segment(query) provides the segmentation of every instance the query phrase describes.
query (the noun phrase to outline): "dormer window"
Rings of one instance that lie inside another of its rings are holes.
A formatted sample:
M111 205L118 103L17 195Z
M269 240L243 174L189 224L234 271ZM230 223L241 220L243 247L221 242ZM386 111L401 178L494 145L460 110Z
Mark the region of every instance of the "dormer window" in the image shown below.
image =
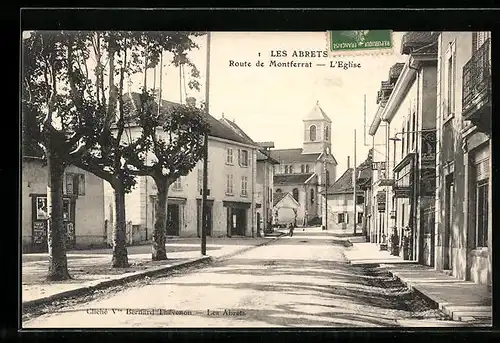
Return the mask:
M311 125L309 129L309 135L310 141L316 141L316 127L315 125Z

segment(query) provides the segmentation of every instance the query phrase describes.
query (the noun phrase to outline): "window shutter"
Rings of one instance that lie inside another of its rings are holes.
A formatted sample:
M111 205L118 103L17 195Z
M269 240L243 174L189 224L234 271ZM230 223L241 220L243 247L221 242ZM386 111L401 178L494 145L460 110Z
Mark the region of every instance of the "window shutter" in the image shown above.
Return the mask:
M346 223L349 223L349 215L350 214L346 213Z
M78 184L78 194L81 195L85 195L85 175L83 174L78 174L78 179L79 177Z
M241 149L238 149L238 163L241 167Z
M69 173L67 173L66 176L66 193L69 195L73 195L73 174Z

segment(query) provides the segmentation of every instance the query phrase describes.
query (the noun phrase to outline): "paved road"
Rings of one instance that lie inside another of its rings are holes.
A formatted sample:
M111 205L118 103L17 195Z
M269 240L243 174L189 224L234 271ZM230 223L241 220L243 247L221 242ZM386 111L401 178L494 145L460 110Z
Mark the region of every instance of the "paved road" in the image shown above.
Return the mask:
M95 328L138 327L160 328L165 327L275 327L386 327L404 325L416 326L443 318L439 312L428 308L422 300L417 298L400 284L379 270L347 265L344 261L342 253L344 246L330 234L317 229L298 230L293 237L283 237L276 242L214 264L206 268L194 270L186 274L154 279L76 306L60 308L57 312L47 313L23 323L24 328L36 328L91 327ZM149 313L150 309L159 309L156 314Z

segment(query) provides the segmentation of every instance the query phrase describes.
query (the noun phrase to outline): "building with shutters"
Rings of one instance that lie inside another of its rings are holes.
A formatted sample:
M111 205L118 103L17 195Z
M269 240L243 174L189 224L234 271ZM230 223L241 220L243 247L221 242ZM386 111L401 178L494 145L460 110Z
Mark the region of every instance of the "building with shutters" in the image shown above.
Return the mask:
M274 165L274 193L291 193L293 197L300 205L297 221L298 226L321 224L324 220L325 207L324 200L319 192L325 189L325 185L332 184L336 179L336 169L337 163L331 149L331 120L317 103L308 115L303 118L303 135L304 139L302 148L284 149L272 149L270 156L280 164Z
M71 165L66 167L63 179L63 219L66 232L66 249L101 247L105 246L108 227L105 222L104 211L104 188L102 180L94 175ZM41 155L35 156L24 156L22 161L21 174L21 215L22 237L22 252L48 252L47 230L48 204L47 193L48 169Z
M360 233L364 230L363 226L365 214L365 197L366 195L361 182L356 182L356 195L354 192L354 187L353 183L355 169L350 167L350 158L348 158L348 168L333 184L328 187L327 192L327 202L328 214L327 218L328 224L328 229L341 230L348 230L353 233L356 224L356 232ZM371 157L369 156L367 160L360 164L356 169L356 174L357 180L364 177L365 173L369 170L371 176ZM354 213L354 202L356 202L356 213ZM325 195L324 191L320 194Z
M257 228L256 203L255 195L256 185L257 153L260 148L255 142L237 133L217 119L208 114L202 113L210 128L208 146L208 195L207 199L208 213L208 236L216 237L227 236L255 236ZM203 180L203 161L201 160L188 175L179 178L169 187L167 210L167 237L201 237L201 207ZM157 189L151 177L139 177L135 188L126 197L126 219L128 223L127 236L128 244L151 240L153 232ZM113 224L114 203L112 188L106 185L105 198L106 219ZM140 129L132 125L127 130L131 138L138 134ZM162 106L179 106L179 104L163 100ZM130 93L127 97L138 102L138 94ZM193 97L187 99L188 106L195 106ZM108 237L108 242L112 241L111 233Z
M491 32L442 32L439 38L438 60L437 135L438 152L436 166L436 269L447 271L458 278L468 280L487 285L492 285L492 200L491 121L492 117L491 68Z
M383 177L378 180L377 200L383 209L377 209L382 220L382 243L391 243L391 235L395 229L400 239L405 233L405 228L408 228L411 242L410 259L429 266L434 266L435 242L434 232L435 202L436 114L438 32L408 32L403 35L400 50L406 61L393 66L389 72L389 81L382 82L378 101L384 105L380 107L373 122L386 123L383 129L374 124L370 133L374 134L380 129L385 130L386 139L385 150L385 170Z

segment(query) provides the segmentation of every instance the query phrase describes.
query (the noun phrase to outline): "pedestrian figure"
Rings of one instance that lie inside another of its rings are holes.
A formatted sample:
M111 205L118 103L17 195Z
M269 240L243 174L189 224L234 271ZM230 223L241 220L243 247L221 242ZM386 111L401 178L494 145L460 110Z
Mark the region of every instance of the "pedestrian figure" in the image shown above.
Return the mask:
M294 228L294 224L292 223L290 223L289 226L289 234L291 238L293 235Z

